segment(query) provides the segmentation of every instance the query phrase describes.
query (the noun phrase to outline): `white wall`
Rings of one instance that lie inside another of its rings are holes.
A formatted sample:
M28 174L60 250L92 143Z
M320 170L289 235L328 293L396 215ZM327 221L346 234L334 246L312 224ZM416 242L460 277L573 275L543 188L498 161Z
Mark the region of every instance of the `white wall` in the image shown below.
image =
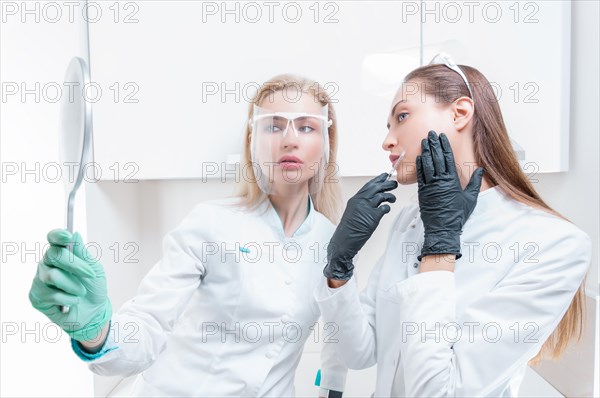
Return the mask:
M28 294L48 231L54 228L65 227L64 190L62 181L55 181L55 165L59 160L58 125L59 103L54 101L56 93L50 90L44 91L44 87L61 86L66 69L71 57L77 55L87 59L87 48L84 40L82 18L63 18L55 23L51 22L55 17L47 7L43 17L44 2L1 2L2 18L0 28L0 77L3 95L0 105L2 183L0 209L2 250L2 265L0 269L1 322L2 332L0 363L0 396L40 396L73 397L90 396L93 392L93 379L86 367L71 351L68 336L62 333L29 303ZM80 195L74 226L85 234L85 197L83 191ZM37 91L39 98L31 93L21 98L22 88ZM8 91L15 83L20 91L15 95L8 95ZM13 15L9 6L15 6L17 13ZM23 14L23 7L27 7L31 14Z

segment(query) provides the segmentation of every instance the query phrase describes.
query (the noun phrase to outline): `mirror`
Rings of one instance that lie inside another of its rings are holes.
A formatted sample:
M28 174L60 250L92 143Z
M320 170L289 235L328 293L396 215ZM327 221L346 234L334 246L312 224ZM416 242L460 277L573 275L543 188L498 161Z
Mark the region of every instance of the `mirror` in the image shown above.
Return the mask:
M86 61L79 57L74 57L69 64L64 79L65 86L70 88L61 100L60 150L61 164L65 171L62 176L67 196L67 229L73 233L73 210L75 195L82 181L89 154L89 148L91 141L91 103L86 101L85 90L90 83L89 72Z
M74 205L76 193L80 186L83 179L85 169L89 159L89 147L91 143L91 103L86 100L85 91L90 82L88 65L81 57L73 57L69 64L64 79L64 86L70 88L61 99L60 133L60 154L63 170L62 179L65 187L66 197L66 222L68 231L73 233ZM65 313L69 311L69 307L61 306L61 312Z

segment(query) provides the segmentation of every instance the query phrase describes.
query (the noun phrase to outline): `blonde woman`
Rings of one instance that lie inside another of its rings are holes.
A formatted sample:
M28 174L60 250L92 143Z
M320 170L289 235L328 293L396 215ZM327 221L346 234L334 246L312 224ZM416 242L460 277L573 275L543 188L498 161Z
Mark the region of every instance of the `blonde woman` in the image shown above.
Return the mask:
M250 105L242 168L245 177L238 197L199 204L163 241L163 257L144 278L135 297L114 314L107 294L105 274L101 263L90 261L80 235L54 229L47 235L51 246L38 268L30 293L31 303L72 336L72 348L96 374L126 376L137 374L132 396L293 396L295 372L305 343L320 314L313 295L325 262L325 248L337 221L339 194L337 185L327 179L335 168L337 125L333 106L325 91L315 81L283 74L263 84ZM344 389L346 370L337 363L330 345L324 344L321 387L339 391ZM66 244L73 244L74 257L69 255ZM69 313L60 312L61 304L70 306Z
M527 364L545 354L558 357L571 339L580 336L583 313L583 281L591 260L591 244L588 235L550 208L539 195L521 170L512 148L498 103L486 78L475 68L455 64L445 56L440 63L418 68L407 75L392 104L388 120L388 134L382 145L393 164L404 154L397 167L397 181L402 184L418 183L418 204L409 204L401 210L390 233L386 250L371 274L366 290L359 294L354 281L352 259L376 227L376 223L358 222L379 211L377 204L366 200L351 200L351 213L345 212L332 238L323 280L317 294L323 318L339 325L337 352L349 368L360 369L378 364L375 396L505 397L516 396Z

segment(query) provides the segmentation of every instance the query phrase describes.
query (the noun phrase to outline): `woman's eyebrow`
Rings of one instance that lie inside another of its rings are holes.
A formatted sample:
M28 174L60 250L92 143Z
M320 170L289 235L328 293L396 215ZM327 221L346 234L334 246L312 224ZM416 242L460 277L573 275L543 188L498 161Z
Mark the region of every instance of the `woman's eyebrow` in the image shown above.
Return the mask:
M394 104L391 110L391 112L389 116L392 117L394 114L396 106L401 103L405 103L408 101L405 99L401 100L400 100Z

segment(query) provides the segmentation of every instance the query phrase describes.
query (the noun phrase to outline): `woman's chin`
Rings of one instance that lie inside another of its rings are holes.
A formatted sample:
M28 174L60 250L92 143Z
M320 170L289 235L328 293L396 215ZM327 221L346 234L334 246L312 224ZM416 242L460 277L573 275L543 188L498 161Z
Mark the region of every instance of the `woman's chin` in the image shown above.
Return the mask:
M416 183L417 179L415 175L404 175L398 174L396 177L396 181L401 185L411 185Z

